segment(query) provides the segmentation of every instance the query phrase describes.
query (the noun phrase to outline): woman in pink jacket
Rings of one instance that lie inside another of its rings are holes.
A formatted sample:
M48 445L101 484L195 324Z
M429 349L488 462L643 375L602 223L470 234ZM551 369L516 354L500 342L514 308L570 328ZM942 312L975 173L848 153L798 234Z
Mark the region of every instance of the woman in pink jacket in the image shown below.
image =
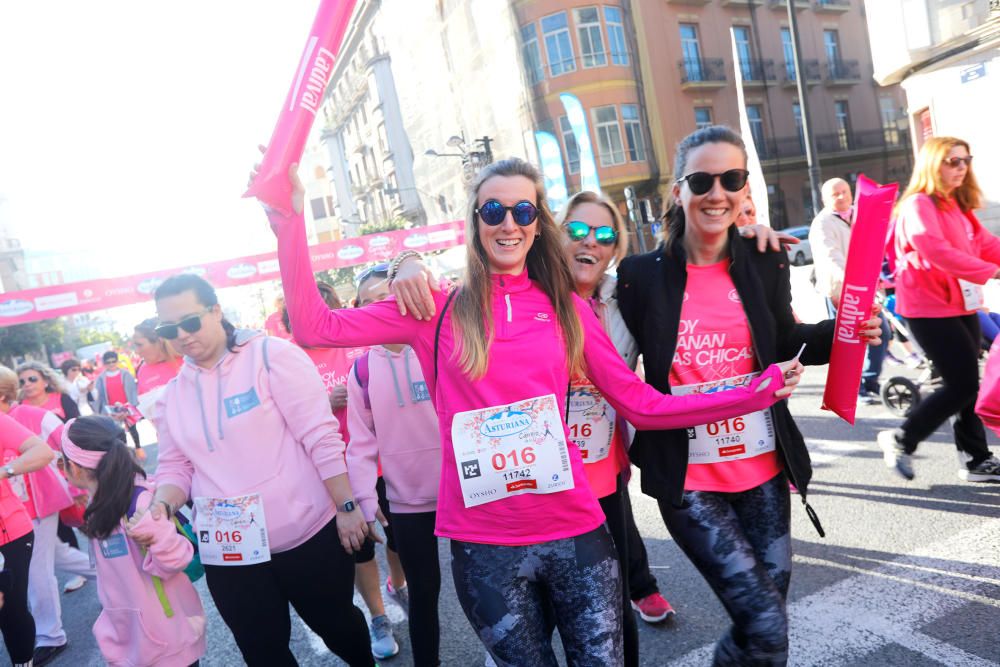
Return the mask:
M421 321L402 315L393 299L348 311L330 311L319 297L311 270L302 212L303 188L292 170L295 211L290 217L268 211L279 241L279 260L287 304L297 339L308 345L409 344L420 363L439 419L442 439L442 462L436 521L436 534L451 539L453 577L460 602L475 631L499 665L556 664L543 614L551 604L569 662L578 665L620 664L623 659L620 579L616 555L600 507L587 483L578 448L570 447L562 409L569 378L584 369L615 409L638 428L658 429L690 426L763 408L788 395L802 372L798 362L769 368L747 388L708 395L677 397L662 394L642 382L621 359L590 307L573 293L573 279L562 255L562 235L548 210L540 172L524 161L508 158L484 168L476 182L468 216L466 276L461 286L447 295L436 293L437 318Z
M206 649L205 635L206 619L199 595L184 572L194 555L193 543L180 534L172 521L162 516L155 518L150 512L136 513L132 508L145 510L152 501L152 485L146 481L146 474L134 460L127 446L124 430L110 417L94 415L71 420L63 431L61 441L68 479L76 486L89 492L92 500L85 514L84 532L90 539L90 551L96 562L98 577L98 595L103 608L92 629L104 659L113 667L178 667L196 664Z
M150 510L156 516L173 513L190 498L194 499L200 553L210 593L249 666L295 665L290 648L290 604L331 650L352 666L373 666L363 613L353 605L353 560L348 552L361 547L369 528L353 500L344 457L344 447L321 380L308 356L291 342L257 332L237 331L224 317L213 287L201 278L186 273L166 280L156 289L155 298L160 323L155 332L184 354L184 366L166 387L153 412L160 445L155 498Z
M973 211L982 205L982 194L972 170L972 157L968 143L954 137L933 137L922 146L911 180L897 207L894 240L896 260L896 312L906 317L913 335L941 376L942 386L915 406L899 428L880 432L877 440L884 453L885 464L907 479L913 479L912 455L919 444L933 433L952 415L956 415L953 429L960 460L959 479L972 482L1000 481L1000 461L988 451L984 426L974 410L979 384L978 356L981 349L981 331L976 312L983 304L982 284L1000 276L1000 241L980 224Z

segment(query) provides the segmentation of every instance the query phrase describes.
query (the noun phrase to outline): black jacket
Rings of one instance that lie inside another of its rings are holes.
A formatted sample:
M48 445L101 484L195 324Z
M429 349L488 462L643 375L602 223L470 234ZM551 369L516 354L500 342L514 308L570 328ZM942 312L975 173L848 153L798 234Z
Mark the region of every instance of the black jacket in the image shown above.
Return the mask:
M805 364L828 364L834 333L834 320L811 324L796 323L791 307L790 272L785 251L758 253L755 241L742 239L731 229L729 240L731 263L730 274L743 305L761 368L793 358L804 342L808 344L800 360ZM650 253L626 258L618 269L618 299L620 310L643 355L646 381L661 392L670 393L669 373L676 346L686 279L686 254L679 236ZM641 484L643 493L676 505L681 505L688 458L688 440L685 428L672 430L638 432L629 453L631 459L642 470ZM778 450L789 478L799 491L804 504L812 471L809 454L801 434L792 418L785 401L780 401L771 408ZM822 535L814 514L807 504L807 510Z

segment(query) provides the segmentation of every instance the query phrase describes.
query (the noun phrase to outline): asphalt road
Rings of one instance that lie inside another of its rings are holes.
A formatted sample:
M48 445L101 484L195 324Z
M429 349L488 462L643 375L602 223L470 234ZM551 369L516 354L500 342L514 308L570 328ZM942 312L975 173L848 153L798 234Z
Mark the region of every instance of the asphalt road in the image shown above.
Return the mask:
M921 447L915 460L917 479L907 483L884 466L874 441L877 431L900 422L882 406L859 406L856 427L819 409L827 368L809 368L802 386L791 400L791 409L812 450L815 473L809 499L823 522L828 537L819 538L798 503L793 503L794 568L789 599L792 665L979 666L1000 664L1000 484L972 484L957 479L958 462L947 426ZM656 626L639 623L642 665L710 665L712 645L728 625L728 618L710 590L669 537L651 499L642 495L635 477L632 490L634 508L661 590L679 612L674 621ZM483 651L457 603L447 569L450 557L442 541L442 662L444 666L483 665ZM102 664L90 628L100 609L93 583L64 598L63 616L71 646L51 665L66 667ZM201 663L211 667L243 664L229 633L214 608L202 582L198 584L209 615L209 651ZM340 665L297 618L293 624L293 649L301 665ZM386 601L402 651L383 665L411 665L404 612ZM796 270L797 288L796 310L805 320L821 306L807 290L799 290L808 267ZM887 365L884 378L895 374L916 375L912 370ZM998 439L990 435L991 449L1000 454Z

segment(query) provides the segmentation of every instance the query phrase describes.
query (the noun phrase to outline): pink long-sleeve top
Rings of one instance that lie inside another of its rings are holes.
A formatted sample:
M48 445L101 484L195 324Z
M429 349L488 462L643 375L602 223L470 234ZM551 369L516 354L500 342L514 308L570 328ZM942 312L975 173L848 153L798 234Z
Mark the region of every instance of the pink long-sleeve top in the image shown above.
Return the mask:
M287 340L239 330L237 351L227 352L213 368L203 369L187 358L179 374L168 384L155 407L153 420L159 436L159 459L156 474L157 485L173 484L192 497L225 498L260 493L264 506L271 552L283 552L303 544L321 529L335 516L335 507L323 481L346 472L343 443L322 382L312 362L302 350Z
M952 198L943 202L939 209L934 198L925 194L917 194L910 197L902 203L896 224L895 247L897 262L896 291L896 308L902 316L937 318L967 315L975 311L966 308L959 279L983 286L995 274L1000 266L1000 240L983 227L972 212L963 212Z
M436 510L441 464L441 441L436 413L427 391L421 367L415 355L408 347L399 352L392 352L382 347L374 347L368 353L368 401L357 373L357 366L351 369L347 384L348 389L347 416L352 439L346 451L347 468L353 489L367 521L373 521L378 504L376 486L380 461L391 513L431 512Z
M206 650L206 618L198 593L183 571L193 558L193 545L178 533L173 522L163 518L156 520L147 511L133 530L131 535L154 540L145 552L125 531L124 522L106 539L91 539L90 549L96 562L98 595L103 608L93 627L93 633L105 660L114 667L147 667L167 665L191 665L202 657ZM135 483L148 489L138 496L136 510L146 510L153 499L152 486L139 476ZM174 615L168 618L154 587L153 575L161 579L165 596Z
M37 471L13 478L9 481L24 503L26 509L32 519L40 519L73 505L73 495L54 459L50 464ZM54 413L34 406L20 404L12 407L8 414L16 421L40 437L54 451L61 451L61 435L65 425ZM5 451L2 462L4 466L18 456L15 452Z
M320 297L310 266L303 216L284 218L273 212L270 219L278 237L281 274L294 337L306 346L348 346L401 343L410 345L420 362L440 422L442 463L436 524L437 535L474 543L509 545L534 544L576 536L588 532L604 522L604 515L587 481L578 448L568 445L574 488L549 494L523 494L472 507L464 507L452 439L452 422L456 413L505 405L544 395L565 396L569 380L563 341L554 307L545 292L526 274L492 276L492 302L494 330L487 373L479 379L470 379L457 364L456 347L461 344L452 331L452 307L445 313L440 332L437 374L435 370L435 330L447 296L435 292L437 316L428 322L401 315L393 298L361 308L331 311ZM770 367L750 388L706 395L676 397L659 393L628 368L586 302L574 295L574 304L584 330L584 354L588 377L623 417L639 429L671 429L703 424L768 407L776 401L773 393L784 385L779 367ZM560 405L565 442L571 442L565 424L564 405ZM769 377L770 384L765 391L755 392L758 384Z

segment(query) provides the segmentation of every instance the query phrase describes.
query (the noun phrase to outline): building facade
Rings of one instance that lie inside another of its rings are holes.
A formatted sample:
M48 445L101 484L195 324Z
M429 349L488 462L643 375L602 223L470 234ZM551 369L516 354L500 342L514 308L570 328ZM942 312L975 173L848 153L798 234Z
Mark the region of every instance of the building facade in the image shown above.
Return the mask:
M1000 134L994 131L997 110L1000 106L1000 3L996 0L866 0L868 27L872 37L875 78L882 84L900 84L904 90L913 143L916 150L930 136L957 136L969 142L974 158L974 169L985 196L984 208L978 212L980 219L995 232L1000 232Z

